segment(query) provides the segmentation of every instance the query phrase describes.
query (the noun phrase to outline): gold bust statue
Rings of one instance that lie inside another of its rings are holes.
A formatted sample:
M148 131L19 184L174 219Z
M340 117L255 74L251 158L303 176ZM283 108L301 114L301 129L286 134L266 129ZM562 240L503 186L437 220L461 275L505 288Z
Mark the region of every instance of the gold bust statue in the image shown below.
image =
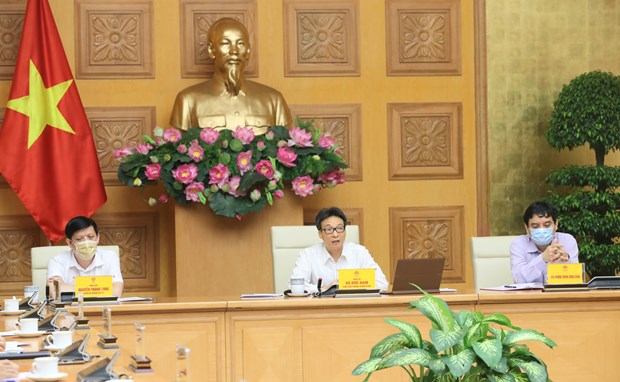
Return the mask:
M211 79L184 89L176 97L170 120L172 126L185 130L193 127L235 130L236 126L251 127L256 135L266 133L271 126L277 125L288 126L293 120L282 94L273 88L246 79L244 73L251 51L248 32L244 25L232 18L222 18L213 23L208 32L208 54L215 62L215 70Z

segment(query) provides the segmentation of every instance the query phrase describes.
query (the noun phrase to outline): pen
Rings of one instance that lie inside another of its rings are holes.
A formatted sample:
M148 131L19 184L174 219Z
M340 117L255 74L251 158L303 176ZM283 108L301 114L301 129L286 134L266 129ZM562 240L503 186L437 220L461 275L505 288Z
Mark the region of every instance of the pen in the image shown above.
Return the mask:
M516 286L510 285L506 285L503 287L508 288L514 289L518 287Z
M319 278L317 284L317 292L319 296L321 293L322 279L323 278Z

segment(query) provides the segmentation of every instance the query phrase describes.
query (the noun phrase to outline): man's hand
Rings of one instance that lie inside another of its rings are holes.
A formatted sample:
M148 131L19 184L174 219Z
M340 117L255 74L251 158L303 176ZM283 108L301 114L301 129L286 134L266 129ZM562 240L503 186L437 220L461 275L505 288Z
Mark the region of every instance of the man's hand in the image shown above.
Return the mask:
M565 262L569 260L569 254L564 250L564 246L558 243L556 238L552 242L545 250L541 255L543 260L548 263L555 262Z
M4 360L0 361L0 378L4 378L2 379L8 378L17 377L19 373L19 369L18 365L14 363L7 360Z
M326 285L322 286L321 288L321 292L325 292L326 291L331 287L334 285L338 284L338 280L337 279Z

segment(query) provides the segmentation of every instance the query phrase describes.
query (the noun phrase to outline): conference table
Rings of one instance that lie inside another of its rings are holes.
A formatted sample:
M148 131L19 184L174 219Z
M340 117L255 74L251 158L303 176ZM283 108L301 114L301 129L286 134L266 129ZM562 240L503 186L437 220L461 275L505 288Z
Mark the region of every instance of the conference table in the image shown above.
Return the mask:
M87 306L85 310L91 329L75 331L74 339L89 333L88 352L110 358L117 350L121 354L114 367L115 372L131 375L135 381L175 382L176 363L175 348L180 344L190 349L190 381L208 382L327 381L362 381L364 377L352 377L351 372L355 366L367 359L373 345L398 330L385 322L384 318L400 319L417 325L424 338L428 339L429 321L414 309L409 309L410 301L418 299L419 295L354 298L311 298L242 299L237 296L224 296L216 298L161 298L151 303L124 303L112 306L112 334L118 338L119 349L101 349L96 344L97 336L103 332L102 306ZM620 355L620 291L543 292L539 291L485 292L464 291L438 294L454 311L465 310L506 314L516 326L541 331L559 345L552 350L539 343L525 343L547 363L551 380L562 382L588 380L617 381L616 363ZM153 374L135 374L129 368L130 358L136 351L136 322L145 326L144 338L147 356L152 360ZM399 367L374 373L370 381L410 381ZM61 366L61 370L70 374L64 381L74 381L76 373L87 365ZM21 371L29 370L32 360L19 360ZM36 350L42 339L34 339L30 350ZM5 316L5 329L11 319ZM76 313L78 308L70 307L70 311Z

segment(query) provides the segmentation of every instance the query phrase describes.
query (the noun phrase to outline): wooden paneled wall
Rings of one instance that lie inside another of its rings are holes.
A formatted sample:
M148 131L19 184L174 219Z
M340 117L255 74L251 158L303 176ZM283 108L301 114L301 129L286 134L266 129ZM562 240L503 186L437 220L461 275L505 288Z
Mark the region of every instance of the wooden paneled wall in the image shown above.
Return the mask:
M150 134L156 125L166 127L176 92L208 77L213 68L205 54L205 37L210 23L222 16L236 17L246 23L252 39L252 57L248 75L281 91L296 117L315 120L315 125L335 136L349 164L346 184L304 199L304 222L311 223L318 208L334 205L342 207L360 227L363 241L387 274L392 273L396 259L406 257L446 256L447 261L445 284L472 286L468 244L469 237L476 234L477 200L474 65L474 0L237 0L233 1L147 0L49 0L93 130L109 200L94 217L101 223L104 242L121 244L124 270L128 275L128 291L142 294L175 295L175 259L180 256L206 256L199 247L194 254L174 253L174 202L149 207L143 200L162 192L162 187L148 187L144 193L118 184L115 174L117 164L112 156L115 149L136 145L144 134ZM7 100L25 1L0 0L0 23L0 33L7 37L0 45L0 100ZM10 188L0 187L0 237L18 229L25 232L17 262L29 262L27 247L45 242ZM28 267L24 267L13 285L4 277L0 279L0 288L14 289L28 282ZM11 247L0 240L0 258L4 259ZM209 270L199 270L226 283L225 275L209 274Z

